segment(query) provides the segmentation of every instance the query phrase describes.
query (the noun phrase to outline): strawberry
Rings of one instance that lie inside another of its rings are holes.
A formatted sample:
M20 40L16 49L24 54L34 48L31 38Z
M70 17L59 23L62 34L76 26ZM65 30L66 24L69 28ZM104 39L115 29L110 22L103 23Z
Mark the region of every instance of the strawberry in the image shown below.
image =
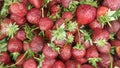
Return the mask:
M42 6L44 2L43 0L27 0L33 5L34 5L35 8L38 8L42 7Z
M114 67L120 67L120 63L119 65L120 61L120 60L118 60L114 62Z
M19 25L24 25L26 21L26 18L18 16L14 14L11 14L10 18L15 21L16 24Z
M55 24L54 28L57 28L61 26L64 22L65 21L61 18L59 19L55 22Z
M87 63L88 59L87 61L87 58L83 58L85 57L77 59L75 60L77 61L81 64Z
M41 36L34 36L31 41L30 44L30 48L33 52L37 52L42 51L42 50L44 43L44 42Z
M35 60L32 58L30 59L28 59L28 60L24 62L23 67L24 68L37 68L37 64Z
M102 27L100 23L96 20L92 21L89 25L89 27L93 30L97 28L102 29Z
M66 8L68 8L69 4L72 0L61 0L62 6Z
M7 48L9 52L20 52L22 49L23 45L21 41L15 38L13 38L8 41L8 45Z
M56 49L58 48L53 44L46 44L43 49L43 53L45 57L46 58L53 59L57 57L58 55L58 53Z
M120 46L120 40L116 39L110 41L111 46L116 46L114 47Z
M40 18L39 22L39 26L40 30L46 30L44 31L49 30L53 27L53 21L50 19L46 17L47 18Z
M76 65L74 60L68 60L65 62L66 68L76 68Z
M26 35L25 31L22 30L18 30L15 36L16 38L22 41L24 41L26 39Z
M117 39L119 39L120 41L120 30L119 30L116 35Z
M86 54L87 59L88 58L92 58L100 56L99 55L99 54L95 46L91 46L91 47L87 49Z
M69 45L63 45L65 46L61 48L60 51L60 58L65 61L69 59L70 59L71 55L71 46Z
M16 61L17 64L15 65L19 66L23 66L23 64L26 60L26 56L25 58L24 54L22 54L19 56L18 57L16 60Z
M57 5L53 5L52 7L51 5L50 12L51 14L56 13L60 10L59 6Z
M62 14L62 18L66 21L70 21L73 17L72 13L70 12L65 12Z
M119 46L117 47L116 48L116 52L119 58L120 56L120 46Z
M23 17L27 14L27 10L25 5L23 3L15 2L17 3L13 3L11 4L9 9L11 13L21 17Z
M30 46L28 42L23 42L23 50L26 51L30 48Z
M5 64L9 64L11 60L10 61L10 57L8 53L7 52L3 52L1 53L0 54L1 54L0 57L0 62L1 62Z
M87 24L91 22L95 19L96 13L96 9L93 7L89 5L79 5L76 10L76 13L77 21L79 25L82 24Z
M85 64L81 65L81 68L94 68L94 67L88 64Z
M25 4L26 5L28 5L28 0L19 0L19 2L21 2Z
M27 16L26 16L29 23L33 24L38 25L39 19L41 18L42 14L40 13L42 13L40 9L35 8L31 9L29 12L28 10Z
M61 61L59 60L55 62L53 66L53 68L65 68L65 64Z
M119 0L104 0L103 4L102 5L107 7L113 10L115 10L119 9L120 5L120 4Z
M48 38L50 41L52 38L51 30L47 30L46 32L45 30L45 34L46 38Z

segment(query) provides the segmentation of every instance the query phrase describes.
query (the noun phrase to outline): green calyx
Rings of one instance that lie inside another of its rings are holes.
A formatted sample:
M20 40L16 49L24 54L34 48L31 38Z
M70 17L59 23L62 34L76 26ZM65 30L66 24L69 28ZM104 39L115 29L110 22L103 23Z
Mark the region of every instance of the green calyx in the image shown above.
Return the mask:
M86 4L96 7L98 7L97 2L97 0L81 0L80 3L81 4Z
M18 27L19 26L14 23L12 24L11 22L6 29L6 32L7 36L13 38L13 37L19 29Z
M66 40L67 43L72 43L74 41L74 37L71 33L70 36L69 34Z
M107 43L105 39L101 39L95 42L97 46L102 47Z
M49 43L48 42L48 46L52 48L52 50L57 51L59 54L60 52L60 47L56 46L53 42Z
M27 52L27 58L31 58L34 57L35 53L30 49L28 49Z
M66 24L66 30L70 31L70 32L75 30L77 27L77 22L75 20L74 22L70 21L67 23Z
M110 54L115 55L116 53L116 47L112 46L111 46L110 50Z
M88 61L90 64L96 68L97 68L97 62L101 62L103 60L100 58L89 58Z
M7 51L7 39L5 38L2 40L0 40L0 53L3 52Z
M73 48L73 49L84 50L85 48L83 47L85 46L77 43Z
M11 53L12 59L15 61L17 59L20 54L21 53L15 52L13 53Z

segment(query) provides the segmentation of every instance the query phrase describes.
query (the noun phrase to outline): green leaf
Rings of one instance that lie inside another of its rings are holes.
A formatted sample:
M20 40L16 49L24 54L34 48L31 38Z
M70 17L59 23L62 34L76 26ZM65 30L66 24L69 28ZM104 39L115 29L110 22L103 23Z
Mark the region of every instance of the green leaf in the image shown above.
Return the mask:
M78 43L72 48L80 50L84 50L84 48L85 50L84 45L78 44Z
M28 4L27 9L29 10L33 8L34 6L32 4Z
M67 23L66 24L66 30L70 31L70 32L75 30L77 27L77 22L75 20L74 22L70 21Z
M120 9L119 9L111 16L115 18L115 20L119 20L118 19L120 16Z
M70 36L69 34L66 40L66 42L70 44L71 43L74 41L74 37L71 33Z
M21 54L17 52L12 53L9 55L11 55L13 60L16 61L17 57Z
M34 57L35 53L30 49L26 50L28 51L27 56L27 58L31 58Z
M113 46L111 46L110 51L111 54L114 55L116 54L116 48Z
M101 62L102 59L100 58L89 58L88 61L90 64L96 68L97 68L97 62Z
M56 46L53 42L49 43L48 42L48 46L52 48L52 50L57 51L59 54L60 52L60 47Z
M51 1L53 0L44 0L44 4L43 7L47 7L47 4Z
M115 39L114 36L115 38L115 33L111 33L110 36L110 40L114 40Z
M4 43L0 44L0 53L3 52L7 51L7 43Z
M80 3L81 4L86 4L96 7L98 7L97 2L97 0L81 0Z

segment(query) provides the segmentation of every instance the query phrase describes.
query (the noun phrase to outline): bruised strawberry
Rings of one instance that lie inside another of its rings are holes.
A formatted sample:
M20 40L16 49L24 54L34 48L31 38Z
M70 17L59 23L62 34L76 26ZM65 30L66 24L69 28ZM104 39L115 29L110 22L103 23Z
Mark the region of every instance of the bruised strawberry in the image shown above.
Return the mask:
M14 14L11 14L10 18L15 21L15 22L17 25L21 25L25 24L26 20L26 18L18 16Z
M24 61L25 63L26 58L23 53L22 55L21 53L20 57L19 55L17 59L16 60L16 61L17 64L15 65L19 66L23 66Z
M112 40L110 42L111 45L116 47L119 46L120 46L120 40L116 39Z
M23 45L21 41L15 38L13 38L8 41L8 45L7 48L9 52L20 52L22 49Z
M59 60L55 62L53 66L53 68L65 68L65 64L61 61Z
M91 22L95 19L96 15L96 9L90 5L83 4L85 5L79 5L76 10L77 23L78 21L79 25L82 24L87 24Z
M24 41L26 39L26 35L25 31L21 30L18 30L15 36L16 36L16 38L22 41Z
M70 59L71 55L71 46L69 45L63 45L65 46L61 48L60 51L60 58L65 61L69 59Z
M39 21L39 28L42 30L46 30L44 31L49 30L53 27L53 21L49 18L45 17L47 18L41 18Z
M76 68L76 65L74 60L67 60L65 64L66 66L66 68Z
M33 24L38 25L39 20L41 17L41 10L36 8L31 9L30 11L28 11L27 15L27 19L29 23Z
M62 18L66 21L68 21L72 19L73 17L72 13L70 12L65 12L62 14Z
M30 59L28 59L28 60L24 62L23 67L24 68L37 68L37 64L35 60L32 58Z
M43 49L43 53L45 57L46 58L53 59L57 57L58 56L58 52L54 50L53 49L53 48L49 46L51 44L46 44Z
M9 9L11 13L21 17L23 17L27 14L27 10L26 6L22 3L16 2L17 3L12 3Z
M43 0L29 0L29 2L33 5L34 5L35 8L39 8L42 7L43 3L44 3Z
M66 8L68 8L69 4L72 0L61 0L62 6Z
M119 39L120 41L120 30L119 30L116 35L117 39Z
M30 49L34 52L40 52L42 50L44 43L42 42L44 42L41 36L34 36L31 41L30 44Z
M89 25L89 27L93 30L97 28L102 29L102 25L96 20L92 21Z
M89 58L94 58L99 56L99 54L95 46L91 46L91 47L87 49L86 53L86 57Z
M116 52L119 58L120 56L120 46L119 46L117 47L116 48Z
M120 1L118 0L104 0L103 5L104 6L105 6L113 10L115 10L119 9L120 5Z
M94 67L88 64L83 64L83 66L82 64L80 68L94 68Z
M1 62L5 64L11 63L10 62L10 57L8 53L6 52L2 52L0 55L0 62Z

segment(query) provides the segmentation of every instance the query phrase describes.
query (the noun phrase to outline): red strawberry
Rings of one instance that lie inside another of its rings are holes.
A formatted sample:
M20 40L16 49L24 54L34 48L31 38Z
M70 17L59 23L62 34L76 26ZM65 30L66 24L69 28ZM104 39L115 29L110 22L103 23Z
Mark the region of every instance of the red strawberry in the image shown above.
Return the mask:
M120 56L120 46L119 46L117 47L116 48L116 52L119 58Z
M102 29L102 25L96 20L95 20L89 24L89 27L93 30L97 28Z
M120 30L119 30L116 35L117 39L119 39L120 41Z
M28 4L28 0L19 0L19 2L21 2L25 4L26 6Z
M15 21L16 24L18 25L22 25L26 23L26 18L18 16L14 14L11 14L10 18Z
M55 5L51 6L50 10L51 14L56 13L60 10L59 6L58 5Z
M104 6L105 6L113 10L115 10L119 9L120 5L120 1L118 0L104 0L103 5Z
M53 66L53 68L65 68L65 64L61 61L59 60L55 62Z
M42 0L29 0L29 2L33 5L34 5L35 8L39 8L42 7L44 1Z
M30 49L34 52L38 52L42 50L44 43L44 42L41 36L34 36L31 41L30 44Z
M52 38L51 30L47 30L46 32L45 30L45 34L46 38L48 38L50 41Z
M15 65L19 66L23 66L24 61L25 63L26 58L23 53L22 55L21 53L20 57L19 55L17 59L16 60L16 61L17 64Z
M66 68L76 68L76 65L74 60L67 60L65 64L66 66Z
M32 58L33 59L28 59L28 60L24 62L23 67L24 68L37 68L37 64L35 60Z
M54 28L57 28L61 26L64 22L65 21L61 18L59 19L55 22L55 24Z
M54 42L57 46L62 47L64 46L66 41L64 40L55 40Z
M93 7L89 5L84 5L86 4L82 5L79 5L77 8L76 12L77 22L80 24L87 24L91 22L95 19L96 13L96 9Z
M70 59L71 55L71 46L69 45L63 45L65 46L61 48L60 51L60 58L65 61L69 59Z
M72 13L70 12L65 12L62 14L62 18L66 21L68 21L72 19L73 17Z
M83 66L82 64L80 68L94 68L94 67L88 64L84 64Z
M23 50L26 51L30 48L29 43L27 42L23 42Z
M6 52L2 52L0 56L0 62L4 63L5 64L11 63L10 62L10 57L8 53Z
M87 62L88 60L88 59L83 57L83 58L76 59L76 61L77 61L81 64L83 64Z
M52 47L48 46L50 44L46 44L43 49L43 54L44 54L46 58L53 59L57 57L58 56L58 52L52 49Z
M91 47L87 49L86 53L86 57L89 58L94 58L99 56L99 54L95 46L91 46Z
M26 39L26 35L25 31L21 30L18 30L15 36L16 36L16 38L22 41L24 41Z
M22 49L23 45L21 41L15 38L13 38L8 41L8 45L7 48L9 52L20 52Z
M68 4L73 0L61 0L62 6L66 8L70 5Z
M9 9L11 13L21 17L23 17L27 14L27 10L26 6L22 3L16 2L17 3L12 3Z
M111 45L116 47L119 46L120 46L120 40L116 39L115 39L111 41L110 42Z
M39 9L34 8L30 10L27 14L27 19L29 23L33 24L38 25L39 20L41 17L41 10Z
M49 18L45 17L47 18L41 18L39 21L39 28L42 30L46 30L44 31L49 30L53 27L53 21Z
M120 67L120 60L118 60L114 62L114 68L115 66Z

